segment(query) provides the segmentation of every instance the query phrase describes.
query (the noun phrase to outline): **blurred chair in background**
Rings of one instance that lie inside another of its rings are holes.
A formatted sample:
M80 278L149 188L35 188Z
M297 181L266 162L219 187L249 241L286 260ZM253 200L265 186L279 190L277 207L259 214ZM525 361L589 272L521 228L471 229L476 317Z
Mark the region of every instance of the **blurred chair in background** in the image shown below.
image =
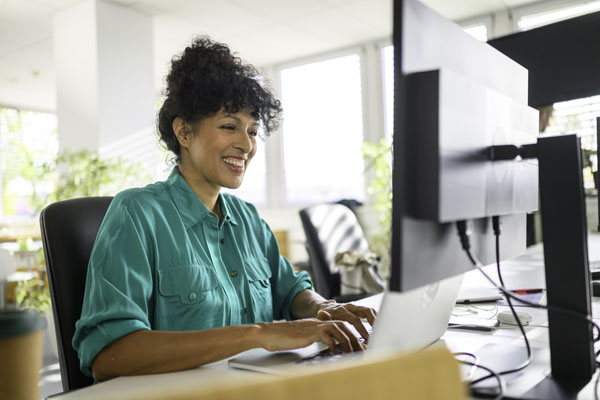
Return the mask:
M306 237L306 246L309 256L309 263L316 291L324 297L342 302L353 301L367 296L369 294L349 295L341 295L341 278L339 269L335 266L334 261L336 254L351 250L365 253L369 253L369 247L363 231L353 211L345 205L337 204L319 204L303 208L299 213Z

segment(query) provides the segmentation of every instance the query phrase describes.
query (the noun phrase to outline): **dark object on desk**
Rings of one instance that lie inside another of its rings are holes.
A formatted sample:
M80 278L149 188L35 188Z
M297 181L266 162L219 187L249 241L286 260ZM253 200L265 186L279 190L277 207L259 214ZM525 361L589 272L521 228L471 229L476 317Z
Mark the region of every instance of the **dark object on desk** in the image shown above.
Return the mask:
M529 104L537 108L546 106L558 102L596 95L600 92L600 77L597 72L600 61L600 55L596 50L600 44L600 13L592 13L583 16L572 18L526 31L515 33L491 40L488 43L520 64L529 71ZM583 60L575 63L571 60Z
M456 301L457 304L469 304L480 303L493 302L504 299L503 297L494 287L494 289L486 287L462 287L459 293L458 297Z
M350 208L340 204L319 204L302 209L299 213L306 237L306 245L309 256L312 275L316 291L325 298L332 298L342 302L357 300L367 296L367 294L341 296L341 280L340 273L334 270L334 258L336 254L343 251L354 250L362 252L369 252L369 247L361 227L355 215Z
M593 280L592 282L591 280L592 296L595 297L600 297L600 280Z
M593 375L596 367L594 353L592 328L586 318L591 318L591 304L588 259L586 214L582 172L582 159L580 139L574 134L554 137L539 137L537 147L537 156L539 163L540 192L547 296L552 375L553 379L560 383L582 385L589 381ZM578 318L560 312L555 309L566 309L582 315Z
M100 226L113 197L91 197L62 201L50 205L41 212L40 221L44 252L48 271L48 277L56 331L61 375L63 390L68 391L88 386L93 383L93 379L84 375L80 370L78 356L71 344L76 322L80 318L89 258Z

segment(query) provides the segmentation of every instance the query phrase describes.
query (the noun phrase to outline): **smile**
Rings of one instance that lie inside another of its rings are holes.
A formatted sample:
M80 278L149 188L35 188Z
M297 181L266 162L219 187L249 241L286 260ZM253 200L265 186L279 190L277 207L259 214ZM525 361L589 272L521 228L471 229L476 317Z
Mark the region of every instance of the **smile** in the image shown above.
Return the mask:
M244 160L237 159L233 158L223 158L224 162L225 162L231 165L239 167L243 167L244 165Z

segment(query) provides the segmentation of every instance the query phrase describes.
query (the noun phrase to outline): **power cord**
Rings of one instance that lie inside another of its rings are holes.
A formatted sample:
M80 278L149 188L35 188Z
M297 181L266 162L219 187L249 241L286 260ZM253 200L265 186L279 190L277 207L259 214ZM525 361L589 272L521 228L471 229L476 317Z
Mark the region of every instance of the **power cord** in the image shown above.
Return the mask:
M501 284L496 283L483 269L483 266L470 250L470 245L469 232L466 221L458 221L456 224L462 247L466 253L471 262L505 297L513 314L525 341L527 350L527 360L515 368L498 373L482 366L478 366L483 369L488 370L490 374L471 382L471 386L493 377L498 380L500 376L520 371L525 368L531 363L532 355L530 345L521 322L518 317L511 301L515 300L533 307L562 313L574 317L584 319L595 327L597 331L597 335L594 339L594 343L600 340L600 327L588 316L569 310L561 308L549 307L528 301L512 294L506 289L502 278L500 266L500 260L499 237L501 232L499 216L492 217L492 222L496 243L496 255L497 273ZM595 399L598 400L597 391L600 379L600 373L596 379L594 393ZM478 393L472 390L472 394L480 395L484 393ZM596 357L600 354L599 350L596 354ZM596 363L600 366L600 361ZM502 387L499 391L503 392Z
M515 310L510 297L506 297L507 302L512 313L516 321L523 338L525 342L527 354L527 359L519 365L511 369L499 372L499 375L506 375L520 371L527 367L532 362L532 353L530 344L523 326ZM501 272L500 261L500 236L501 232L500 225L500 220L498 216L493 216L492 221L493 229L495 237L495 242L496 264L498 276L502 287L505 287ZM471 383L474 384L492 377L488 375Z
M470 249L469 234L466 225L466 221L457 221L457 228L461 241L463 245L463 249L475 268L477 268L490 283L495 287L505 296L524 304L534 307L560 313L575 318L583 319L594 327L597 331L597 335L594 339L594 343L600 340L600 326L588 316L568 309L557 307L550 307L531 302L514 294L507 290L504 286L497 283L483 270L483 266L481 262L475 258Z

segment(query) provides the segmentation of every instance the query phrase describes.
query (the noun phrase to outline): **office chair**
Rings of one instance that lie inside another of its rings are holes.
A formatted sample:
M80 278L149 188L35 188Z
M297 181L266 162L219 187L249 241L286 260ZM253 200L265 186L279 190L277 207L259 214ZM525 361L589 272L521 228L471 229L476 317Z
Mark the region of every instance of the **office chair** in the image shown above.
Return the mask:
M369 252L368 244L361 227L355 215L350 208L340 204L319 204L302 209L299 213L306 237L306 245L309 256L309 261L316 291L324 297L328 299L332 298L340 302L353 301L367 296L367 294L349 295L341 295L341 276L334 264L334 258L337 253L352 250L363 252Z
M100 226L113 197L89 197L62 201L51 204L42 211L40 217L41 232L56 330L62 385L65 392L93 384L93 379L84 375L80 370L78 356L71 343L75 330L75 325L81 314L89 258Z

